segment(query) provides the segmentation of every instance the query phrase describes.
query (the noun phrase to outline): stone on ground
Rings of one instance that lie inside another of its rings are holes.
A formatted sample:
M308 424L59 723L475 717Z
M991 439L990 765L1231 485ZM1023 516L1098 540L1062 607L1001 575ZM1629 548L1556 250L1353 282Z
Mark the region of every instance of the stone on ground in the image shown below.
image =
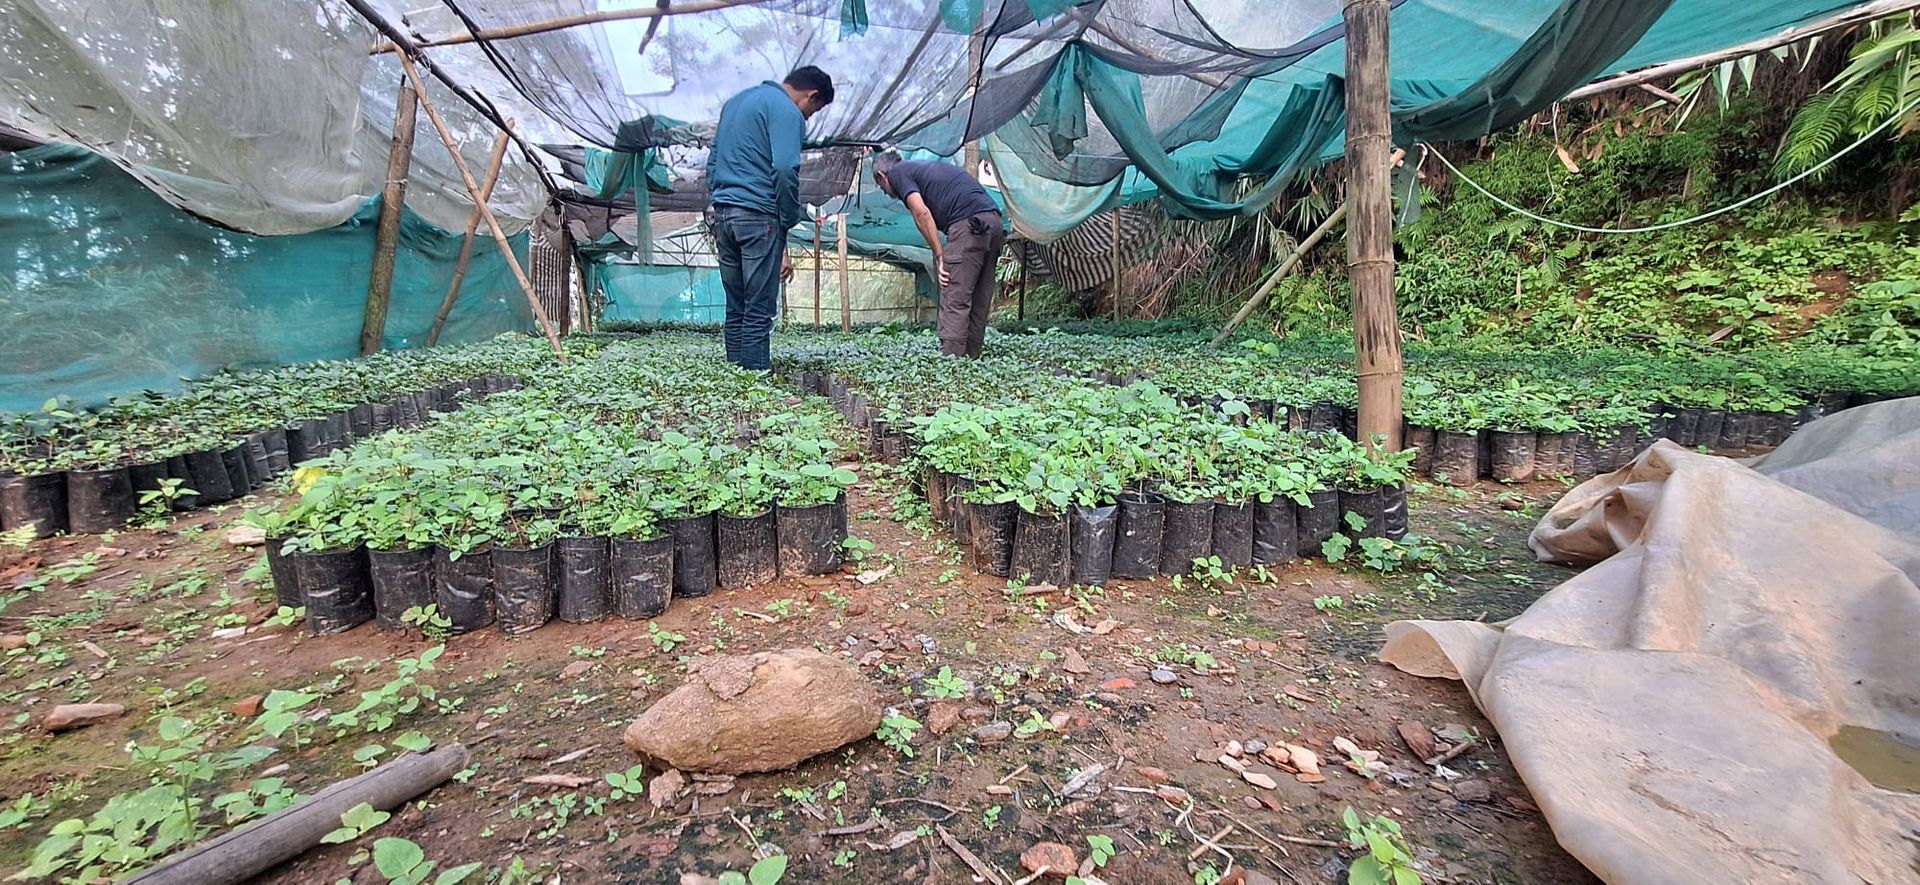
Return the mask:
M811 649L791 649L744 655L703 658L693 661L687 682L651 706L625 731L624 742L636 752L685 771L734 774L783 770L812 757L872 735L881 721L882 703L877 689L851 665Z
M65 704L54 707L43 720L42 725L47 732L60 732L81 728L104 720L119 717L125 713L124 705L108 703L82 703L80 704Z

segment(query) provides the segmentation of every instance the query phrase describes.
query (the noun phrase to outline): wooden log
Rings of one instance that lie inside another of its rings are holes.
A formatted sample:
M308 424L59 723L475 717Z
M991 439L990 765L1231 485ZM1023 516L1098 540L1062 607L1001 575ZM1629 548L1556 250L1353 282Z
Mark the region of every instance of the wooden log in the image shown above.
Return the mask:
M500 227L459 149L456 141L427 94L410 57L402 52L399 57L415 89L416 95L453 159L467 189L502 254L520 285L534 315L549 341L559 362L566 362L565 350L540 300L504 232Z
M1400 447L1402 364L1400 336L1395 298L1389 148L1389 0L1344 0L1343 13L1347 31L1346 51L1347 159L1349 217L1347 223L1349 271L1353 292L1354 329L1359 393L1358 428L1361 443L1372 447L1378 439L1390 452Z
M456 301L473 253L478 229L482 221L478 205L470 214L465 232L462 247L450 285L437 312L426 339L426 347L435 346ZM509 138L504 130L496 139L490 158L485 181L482 187L482 199L490 199L502 169ZM506 122L511 127L515 121L510 119Z
M851 313L849 279L850 274L848 241L846 228L848 213L842 212L837 216L838 242L838 280L840 293L842 328L843 332L851 332Z
M417 103L408 77L403 76L396 100L397 110L391 138L389 159L376 231L374 256L365 303L359 349L360 355L365 356L380 351L390 304L399 237L416 128Z
M1281 281L1347 214L1347 204L1343 203L1317 226L1306 238L1299 242L1278 267L1247 300L1210 343L1217 347L1264 302Z
M364 802L378 810L391 810L439 785L467 766L470 755L465 747L455 743L423 754L407 754L353 778L328 786L309 799L189 849L125 881L125 885L230 885L250 880L317 845L324 835L341 826L340 815Z

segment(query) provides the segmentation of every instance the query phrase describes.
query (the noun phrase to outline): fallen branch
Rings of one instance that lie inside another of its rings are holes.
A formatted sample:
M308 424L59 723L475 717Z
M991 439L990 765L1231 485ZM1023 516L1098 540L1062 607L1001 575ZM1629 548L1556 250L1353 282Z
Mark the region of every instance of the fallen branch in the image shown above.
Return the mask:
M1199 839L1201 844L1192 850L1187 857L1188 862L1195 861L1203 854L1210 850L1220 850L1224 852L1223 848L1217 843L1235 830L1235 826L1230 824L1220 830L1211 837Z
M1275 834L1272 838L1288 843L1318 847L1341 848L1351 847L1344 843L1323 839ZM1207 813L1223 817L1240 826L1256 837L1266 840L1267 836L1256 830L1224 810L1215 810ZM1286 850L1275 844L1285 855Z
M544 762L543 767L551 767L573 761L586 755L599 747L597 743Z
M1471 741L1461 741L1443 754L1424 760L1424 764L1431 766L1444 765L1473 748L1475 744Z
M936 831L945 845L957 855L975 874L993 885L1002 885L1003 880L988 866L956 839L942 826L936 825Z
M466 747L455 743L423 754L407 754L355 777L324 788L312 798L192 848L163 863L124 881L144 885L231 885L252 880L273 867L314 847L323 836L339 827L341 814L363 803L379 810L390 810L439 785L468 764L470 756Z
M1233 333L1269 296L1282 280L1303 259L1305 255L1327 235L1333 227L1346 217L1348 206L1344 202L1304 239L1295 248L1252 296L1247 300L1210 343L1216 347Z
M872 817L861 823L833 828L820 832L821 836L846 836L867 833L879 828L884 825L884 817Z

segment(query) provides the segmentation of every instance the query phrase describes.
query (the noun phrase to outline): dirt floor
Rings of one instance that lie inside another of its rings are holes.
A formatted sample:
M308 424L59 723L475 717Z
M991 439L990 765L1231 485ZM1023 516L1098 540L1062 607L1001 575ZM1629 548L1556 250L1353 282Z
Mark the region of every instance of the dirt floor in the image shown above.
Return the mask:
M259 547L233 547L224 536L243 508L190 515L158 529L38 542L0 562L0 588L30 587L0 615L9 652L0 689L16 716L0 735L0 797L37 794L25 821L0 832L0 866L19 869L58 820L91 815L107 798L148 784L128 744L154 741L163 716L194 720L224 749L259 739L282 749L262 763L218 775L207 793L234 788L275 764L303 795L363 769L354 753L409 731L473 748L473 766L354 842L312 850L266 877L283 882L382 882L365 849L382 835L411 838L441 867L483 861L475 881L678 881L748 869L759 849L788 855L787 882L971 882L959 845L1008 883L1026 876L1019 855L1038 841L1062 842L1086 859L1090 835L1111 837L1116 854L1096 875L1108 883L1196 882L1236 865L1276 881L1341 882L1350 859L1342 810L1399 821L1427 882L1592 882L1558 846L1490 730L1459 683L1409 677L1373 660L1384 623L1401 617L1498 619L1514 615L1569 572L1533 563L1523 539L1562 485L1415 490L1412 526L1455 547L1444 569L1386 574L1307 561L1231 582L1116 581L1102 591L1029 593L971 572L881 466L867 466L853 502L853 533L875 545L848 573L678 601L656 622L557 623L517 639L494 632L452 638L433 671L420 674L438 695L379 734L311 722L270 740L249 729L247 698L279 688L323 693L302 715L347 709L433 643L366 627L324 638L265 623L275 613ZM913 735L911 759L871 738L787 772L706 783L657 810L646 797L615 799L605 775L635 765L620 730L681 680L686 655L809 646L859 662L909 717L932 726ZM1324 783L1306 783L1247 754L1249 771L1272 777L1278 789L1261 789L1217 761L1229 742L1305 745L1322 757ZM80 700L125 704L126 715L58 735L39 728L51 706ZM1439 771L1417 760L1398 730L1414 722L1470 744ZM935 702L927 681L945 667L966 684L968 700ZM1342 765L1341 738L1380 755L1365 777ZM579 775L580 787L525 784L538 775ZM877 812L885 822L862 833L830 835ZM974 731L1001 722L1022 726L1002 740ZM1170 802L1153 791L1163 779L1189 798ZM1174 671L1169 685L1149 678L1155 661Z

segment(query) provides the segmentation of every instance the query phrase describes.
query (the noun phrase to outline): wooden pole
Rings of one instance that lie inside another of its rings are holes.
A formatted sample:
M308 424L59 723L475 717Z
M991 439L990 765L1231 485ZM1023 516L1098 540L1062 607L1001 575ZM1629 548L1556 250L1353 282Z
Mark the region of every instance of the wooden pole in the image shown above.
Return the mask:
M970 135L980 86L983 67L984 41L985 34L977 31L969 40L968 85L968 100L969 104L966 135ZM963 145L963 168L975 178L979 178L981 156L978 142L969 138Z
M1210 343L1215 346L1219 345L1263 303L1286 275L1303 259L1304 255L1320 242L1334 226L1347 216L1347 204L1343 203L1325 219L1304 239L1297 245L1278 267L1247 300Z
M396 101L397 109L391 140L389 160L376 232L375 249L365 304L359 350L360 355L364 356L380 351L391 298L392 286L418 111L409 78L403 75Z
M823 268L822 235L820 225L823 219L816 209L814 215L813 260L813 292L814 296L813 315L813 329L818 332L822 321L821 311L823 296L822 286Z
M1403 368L1394 289L1389 154L1389 0L1345 0L1342 11L1346 26L1347 202L1350 212L1347 227L1349 269L1353 293L1354 328L1359 392L1358 429L1361 443L1372 446L1377 438L1390 452L1400 449Z
M1112 277L1113 319L1116 323L1122 317L1122 285L1123 263L1121 249L1121 222L1120 209L1117 205L1112 211L1110 231L1110 253Z
M706 12L761 3L765 0L692 0L694 2L664 3L642 7L600 11L494 28L484 28L477 32L470 31L422 41L417 44L420 48L471 43L481 40L495 40L515 38L604 22L639 19L654 19L666 16ZM374 46L370 53L376 55L395 51L393 42L382 42Z
M456 300L469 266L474 249L477 232L482 220L478 206L471 213L465 232L462 247L452 280L435 317L426 339L426 347L435 346ZM495 140L481 194L482 199L489 199L503 167L504 158L509 141L507 133L503 131ZM509 119L507 124L512 125L514 121Z
M1020 263L1019 290L1017 305L1017 320L1024 323L1024 307L1029 281L1028 266L1026 256L1026 248L1024 244L1018 255Z
M378 810L391 810L446 781L469 763L469 751L457 743L422 754L406 754L356 777L327 786L309 799L189 849L124 881L141 885L229 885L249 881L320 843L323 836L340 826L342 814L364 802Z
M838 233L838 280L840 293L842 328L843 332L851 332L851 314L849 280L848 242L846 226L848 214L843 212L838 215L837 225Z
M531 309L560 362L566 362L565 350L539 298L513 250L504 232L499 225L461 153L455 140L426 93L424 85L418 77L412 60L406 53L400 53L399 57L418 98L461 174L464 184L529 303Z
M1787 45L1827 31L1849 26L1904 11L1920 9L1920 0L1879 0L1846 9L1824 18L1782 31L1771 36L1714 52L1690 57L1600 79L1579 88L1568 94L1562 101L1573 101L1645 83Z

